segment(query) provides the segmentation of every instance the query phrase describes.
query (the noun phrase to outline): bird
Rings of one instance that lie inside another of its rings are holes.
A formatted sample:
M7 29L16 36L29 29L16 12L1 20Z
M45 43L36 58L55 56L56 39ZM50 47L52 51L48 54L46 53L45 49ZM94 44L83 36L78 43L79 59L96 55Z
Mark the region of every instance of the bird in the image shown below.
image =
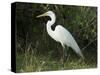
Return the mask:
M62 62L64 68L64 66L65 57L67 56L67 52L66 51L65 46L72 48L73 51L83 59L84 59L84 57L77 43L74 38L68 30L61 25L57 25L55 28L55 30L52 30L51 26L53 26L56 20L56 16L54 12L52 11L48 11L43 14L36 16L38 18L46 16L48 16L52 19L50 20L48 20L46 24L46 28L47 32L51 38L52 38L57 42L58 42L62 45L63 49L63 57L62 55L63 61Z

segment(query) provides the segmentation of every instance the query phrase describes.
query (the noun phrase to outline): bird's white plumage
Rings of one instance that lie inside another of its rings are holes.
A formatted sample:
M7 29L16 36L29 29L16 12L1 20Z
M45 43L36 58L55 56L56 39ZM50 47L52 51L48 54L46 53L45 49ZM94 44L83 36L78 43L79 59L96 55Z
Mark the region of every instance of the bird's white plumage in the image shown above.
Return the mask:
M78 45L73 37L69 31L62 26L61 25L57 25L54 31L51 29L51 26L55 23L56 17L54 13L55 12L50 11L46 12L46 13L39 16L38 17L44 16L48 16L52 19L48 21L46 25L47 31L50 36L55 40L61 43L62 46L65 47L65 45L72 48L77 54L83 58L84 58L82 53L81 52L81 51Z
M72 36L70 32L62 26L61 25L57 25L59 26L56 26L54 33L55 37L56 35L56 40L62 44L70 47L78 54L82 57L83 57L83 56L78 45L75 40Z

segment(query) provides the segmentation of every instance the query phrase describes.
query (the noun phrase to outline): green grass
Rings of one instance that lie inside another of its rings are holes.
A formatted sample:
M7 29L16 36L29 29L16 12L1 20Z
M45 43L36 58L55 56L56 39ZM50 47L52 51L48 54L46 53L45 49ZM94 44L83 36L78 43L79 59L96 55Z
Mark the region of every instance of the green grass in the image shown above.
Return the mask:
M16 71L19 72L34 72L45 71L49 71L62 70L62 64L61 59L57 60L53 58L51 57L53 56L47 55L48 56L42 55L38 55L36 54L32 51L27 51L24 53L18 53L17 51L16 56ZM83 61L80 59L76 57L74 58L70 56L69 55L68 61L65 62L64 67L65 70L78 69L92 68L96 68L97 66L97 65L96 61L92 62L93 60L92 59L90 60L86 58L86 59L87 60Z

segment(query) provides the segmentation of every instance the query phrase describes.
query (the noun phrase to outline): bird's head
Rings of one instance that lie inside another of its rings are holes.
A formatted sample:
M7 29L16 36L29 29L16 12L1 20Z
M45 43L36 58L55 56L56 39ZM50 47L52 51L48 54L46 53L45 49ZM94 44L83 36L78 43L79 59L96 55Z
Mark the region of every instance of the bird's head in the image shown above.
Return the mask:
M54 12L53 11L49 11L45 13L37 16L37 18L45 16L50 16L54 15Z

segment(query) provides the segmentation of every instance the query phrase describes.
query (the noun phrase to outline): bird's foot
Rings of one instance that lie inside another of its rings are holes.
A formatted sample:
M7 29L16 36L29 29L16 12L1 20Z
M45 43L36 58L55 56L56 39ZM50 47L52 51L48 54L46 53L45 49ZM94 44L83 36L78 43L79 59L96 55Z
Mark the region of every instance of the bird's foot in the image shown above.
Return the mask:
M62 64L61 70L64 70L64 64Z
M67 62L69 59L70 55L66 55L68 56L65 56L64 62Z

